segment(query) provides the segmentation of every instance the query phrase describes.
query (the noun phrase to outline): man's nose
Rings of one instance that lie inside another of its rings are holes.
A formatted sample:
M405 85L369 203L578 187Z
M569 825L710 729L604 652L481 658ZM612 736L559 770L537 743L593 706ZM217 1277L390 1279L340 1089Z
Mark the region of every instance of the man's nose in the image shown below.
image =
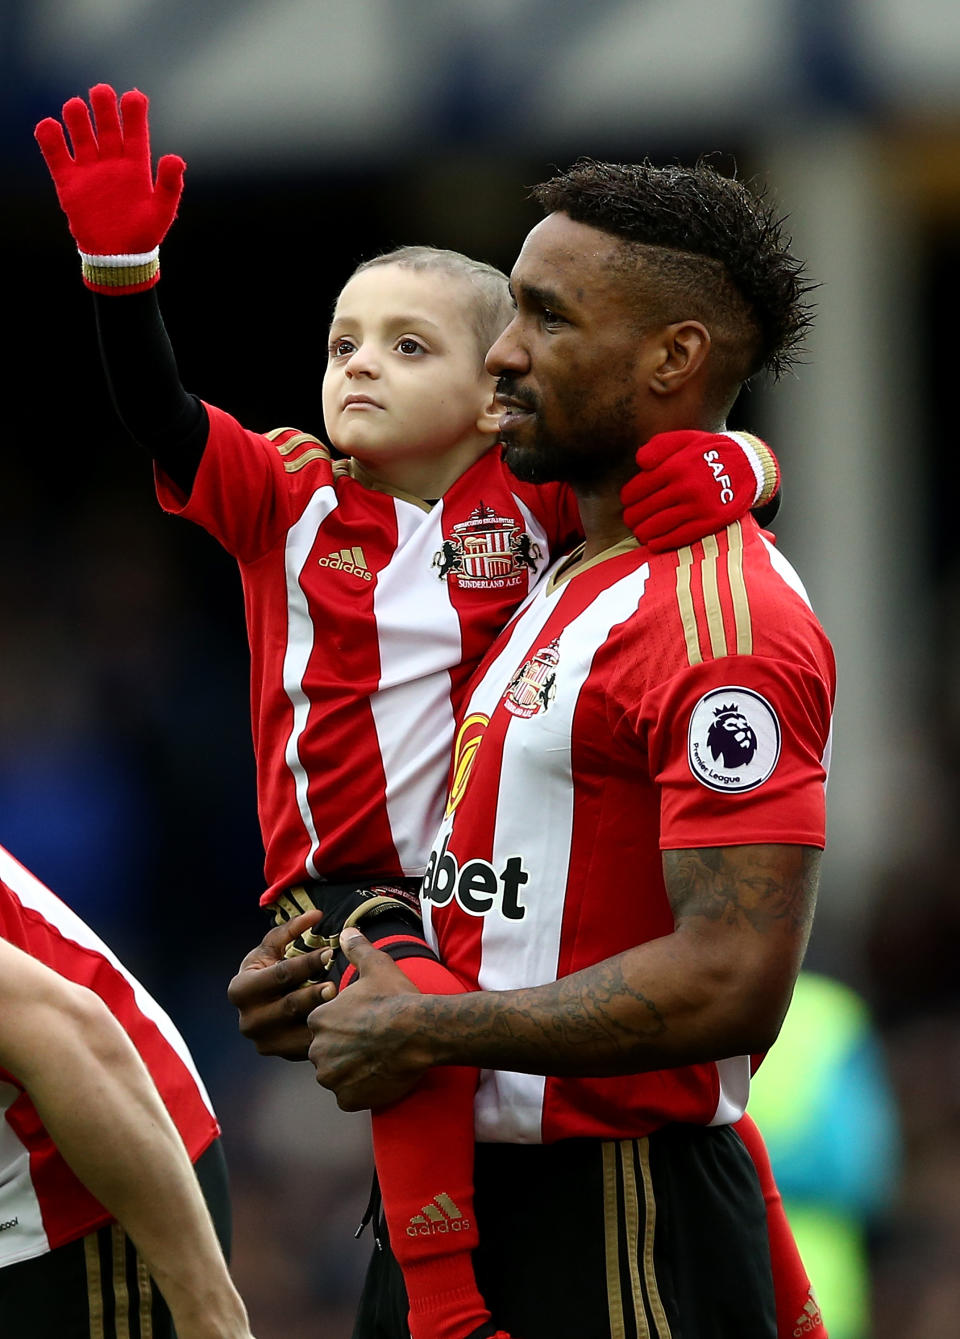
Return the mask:
M498 378L504 371L523 372L529 370L529 359L518 337L518 325L516 317L500 335L488 351L485 362L486 372Z

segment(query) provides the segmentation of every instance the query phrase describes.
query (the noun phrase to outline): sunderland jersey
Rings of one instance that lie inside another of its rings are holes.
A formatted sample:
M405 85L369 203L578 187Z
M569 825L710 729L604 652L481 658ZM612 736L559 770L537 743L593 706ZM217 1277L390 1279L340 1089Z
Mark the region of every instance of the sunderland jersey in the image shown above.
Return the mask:
M161 475L157 487L162 506L203 525L239 561L252 660L251 704L267 887L263 903L306 879L420 875L440 816L458 701L469 676L494 638L551 560L577 533L580 521L572 494L558 485L534 488L514 480L494 447L460 477L433 508L413 497L372 490L352 478L348 462L336 462L317 439L287 428L263 436L246 430L227 414L208 406L210 434L189 500Z
M750 519L678 553L653 555L627 540L564 580L562 562L526 602L477 671L459 722L445 816L428 862L422 893L428 938L468 988L513 989L545 984L673 931L661 866L661 849L757 843L824 845L824 784L834 685L833 654L792 570ZM742 1115L749 1085L750 1059L744 1057L633 1076L593 1079L485 1072L476 1101L477 1134L482 1141L535 1142L571 1137L621 1138L643 1135L669 1121L725 1123Z
M66 978L97 993L129 1035L151 1075L194 1163L220 1131L205 1089L184 1041L167 1015L84 922L0 846L0 936ZM111 1221L111 1216L74 1176L44 1128L33 1105L16 1076L0 1067L0 1267L38 1256L74 1240Z

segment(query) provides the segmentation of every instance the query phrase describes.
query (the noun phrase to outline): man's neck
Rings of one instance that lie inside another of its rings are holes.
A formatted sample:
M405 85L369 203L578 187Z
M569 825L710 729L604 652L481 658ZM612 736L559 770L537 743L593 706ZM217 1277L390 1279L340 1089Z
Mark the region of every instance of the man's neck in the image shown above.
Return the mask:
M632 534L624 521L618 488L612 492L606 491L585 493L577 492L578 504L585 537L583 560L588 561Z

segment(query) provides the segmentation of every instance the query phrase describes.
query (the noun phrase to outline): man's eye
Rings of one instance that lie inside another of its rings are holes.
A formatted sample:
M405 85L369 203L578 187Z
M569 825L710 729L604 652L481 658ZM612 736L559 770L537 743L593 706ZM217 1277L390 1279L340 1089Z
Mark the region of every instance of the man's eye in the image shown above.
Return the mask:
M398 341L396 348L401 354L408 355L412 355L420 353L424 351L424 346L417 340L412 337L405 337Z
M543 307L541 313L544 324L549 325L558 325L563 323L563 318L551 309Z
M330 342L328 349L330 356L335 357L347 356L354 351L355 346L351 340L344 338L339 338Z

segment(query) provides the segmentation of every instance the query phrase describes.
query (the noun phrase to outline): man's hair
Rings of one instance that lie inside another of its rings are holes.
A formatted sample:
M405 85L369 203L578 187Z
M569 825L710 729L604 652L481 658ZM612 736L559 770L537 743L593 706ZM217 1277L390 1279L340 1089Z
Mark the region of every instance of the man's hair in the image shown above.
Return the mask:
M476 260L456 251L420 245L401 247L363 262L355 268L354 275L378 266L393 264L419 272L438 272L469 283L475 292L469 316L476 337L481 360L512 318L513 308L507 276L492 265Z
M726 376L739 383L765 367L777 378L797 360L799 347L813 317L807 298L813 286L806 281L802 263L789 251L790 239L783 234L785 218L778 218L762 192L754 193L741 180L725 176L702 159L693 166L657 166L648 160L635 164L614 164L581 157L570 169L534 187L531 193L546 213L563 212L575 221L600 229L629 244L617 262L618 277L635 282L645 315L660 323L699 318L711 329Z

